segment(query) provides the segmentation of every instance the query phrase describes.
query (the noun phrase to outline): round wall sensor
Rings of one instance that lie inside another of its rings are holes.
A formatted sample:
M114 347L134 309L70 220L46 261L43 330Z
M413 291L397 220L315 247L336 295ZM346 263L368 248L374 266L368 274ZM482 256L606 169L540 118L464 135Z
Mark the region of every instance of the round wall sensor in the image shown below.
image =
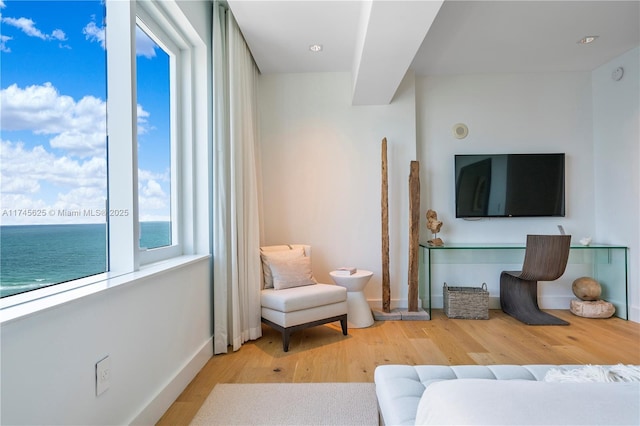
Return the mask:
M624 69L621 67L617 67L612 73L612 79L616 81L618 81L622 79L624 73Z
M458 139L463 139L467 137L468 133L468 128L465 124L461 123L458 123L453 126L452 131L454 136Z

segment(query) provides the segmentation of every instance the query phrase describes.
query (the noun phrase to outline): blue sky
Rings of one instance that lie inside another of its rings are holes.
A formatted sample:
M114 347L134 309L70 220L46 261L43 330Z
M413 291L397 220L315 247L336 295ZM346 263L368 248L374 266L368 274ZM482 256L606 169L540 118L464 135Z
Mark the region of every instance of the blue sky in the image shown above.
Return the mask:
M56 213L61 210L102 209L106 195L106 53L104 43L104 4L100 1L50 1L0 0L0 197L0 224L77 223L97 222L99 218L87 216L69 218ZM140 220L169 220L170 167L168 132L169 115L168 56L139 30L136 38L138 76L138 127ZM31 217L17 214L13 210L30 210L47 211L44 216Z

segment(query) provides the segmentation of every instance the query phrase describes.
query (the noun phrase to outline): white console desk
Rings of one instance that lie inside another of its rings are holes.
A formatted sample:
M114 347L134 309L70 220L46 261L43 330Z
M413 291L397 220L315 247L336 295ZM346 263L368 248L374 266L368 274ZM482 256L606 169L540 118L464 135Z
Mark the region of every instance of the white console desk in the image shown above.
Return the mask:
M442 292L443 282L432 282L434 274L439 266L448 265L453 265L457 268L471 268L486 264L504 265L504 270L518 270L522 265L524 258L525 244L508 244L494 243L484 244L468 243L453 243L440 246L430 246L426 244L420 244L419 268L419 296L422 301L422 306L431 314L433 292ZM586 246L572 244L569 257L568 265L581 265L588 271L588 275L600 282L602 289L601 298L614 304L616 310L615 315L628 321L628 248L624 246L595 244ZM478 276L478 282L464 284L448 282L449 285L459 285L479 287L485 280ZM499 281L499 275L493 278Z

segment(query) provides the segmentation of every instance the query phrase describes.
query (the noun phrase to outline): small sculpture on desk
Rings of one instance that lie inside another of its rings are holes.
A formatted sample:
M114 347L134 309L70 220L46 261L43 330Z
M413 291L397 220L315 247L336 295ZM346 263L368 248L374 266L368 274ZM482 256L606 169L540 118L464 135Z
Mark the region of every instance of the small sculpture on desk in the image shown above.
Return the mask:
M426 214L427 220L427 229L429 229L433 235L433 238L427 241L428 244L432 246L441 246L444 244L441 238L437 238L437 233L440 232L443 222L438 220L437 212L431 209L429 209Z

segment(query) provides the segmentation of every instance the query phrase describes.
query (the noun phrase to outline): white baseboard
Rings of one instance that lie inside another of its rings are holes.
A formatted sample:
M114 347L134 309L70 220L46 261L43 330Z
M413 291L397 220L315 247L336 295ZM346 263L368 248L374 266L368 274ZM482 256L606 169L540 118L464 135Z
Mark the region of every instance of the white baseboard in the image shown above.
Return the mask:
M149 425L156 424L161 417L174 402L196 375L200 371L213 355L213 339L211 336L192 357L176 374L169 382L140 412L129 424L132 425Z
M542 296L539 301L539 305L541 309L569 309L570 304L570 300L575 299L575 296L560 296L546 297ZM640 308L636 306L629 306L628 319L633 322L640 323ZM408 305L407 299L393 299L390 301L391 309L406 309ZM443 309L443 295L432 295L432 309ZM489 309L501 309L499 297L489 295ZM372 308L380 310L382 307L381 299L368 299L367 301ZM424 309L428 309L428 304L420 300Z
M640 323L640 308L636 306L630 306L629 308L628 315L628 319L633 322Z
M570 300L575 299L575 296L558 296L546 297L542 296L538 301L539 305L541 309L569 309L570 304ZM432 309L443 309L443 295L432 295ZM499 296L491 296L490 294L489 298L488 309L501 309ZM391 308L406 308L408 304L406 299L393 299L391 302ZM373 300L369 298L368 302L372 308L381 308L381 301L378 299ZM427 302L422 302L424 307L428 307ZM631 313L633 310L631 307L630 312L630 320L632 317Z

